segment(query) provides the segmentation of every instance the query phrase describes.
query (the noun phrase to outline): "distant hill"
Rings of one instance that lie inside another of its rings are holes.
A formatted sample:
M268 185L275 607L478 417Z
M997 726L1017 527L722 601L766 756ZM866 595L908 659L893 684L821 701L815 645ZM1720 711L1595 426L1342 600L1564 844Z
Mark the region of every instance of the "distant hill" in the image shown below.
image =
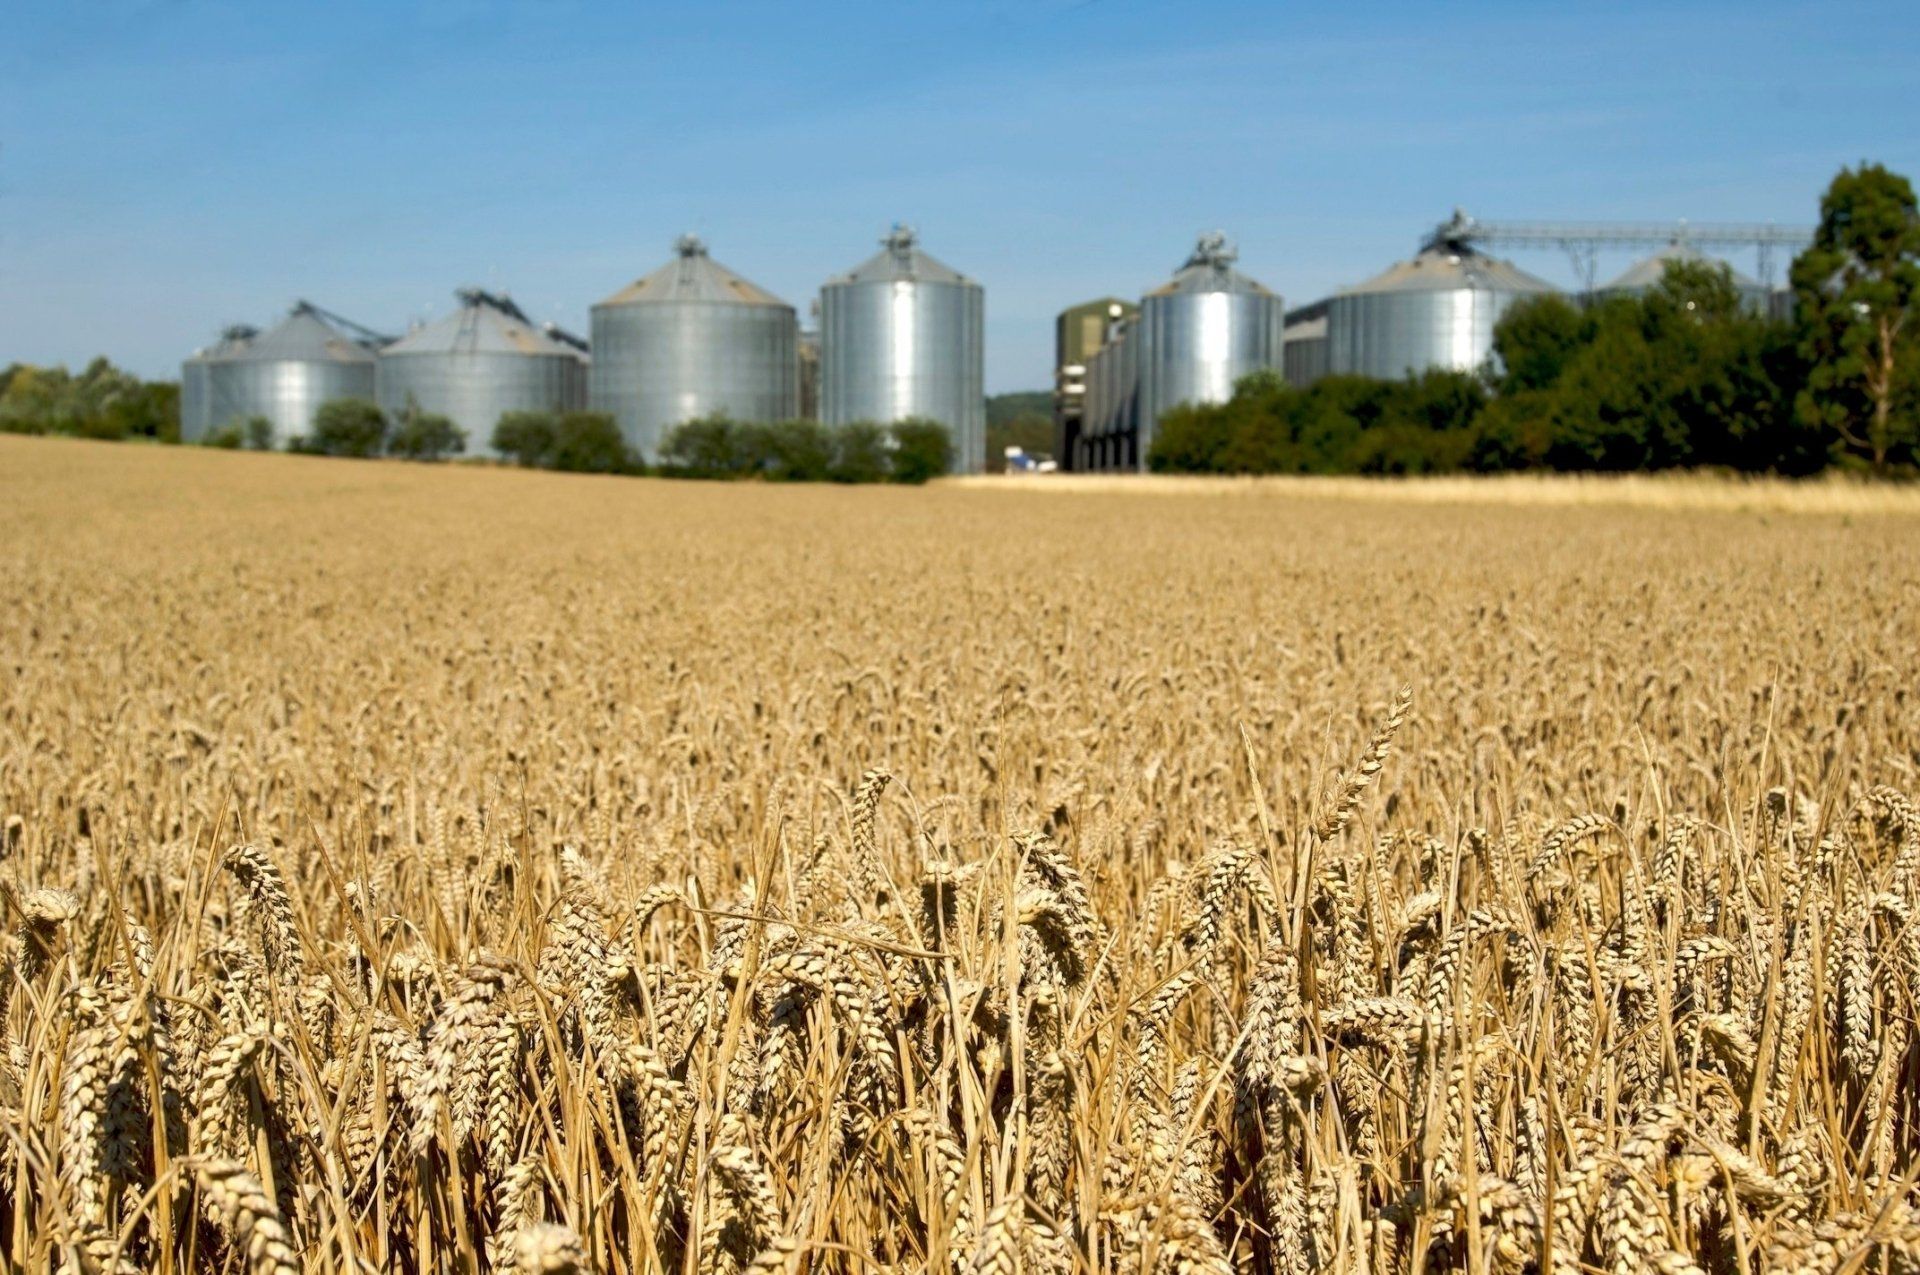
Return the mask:
M1029 454L1051 453L1053 446L1052 392L1042 390L1019 392L990 396L986 400L987 437L987 468L990 473L1004 470L1004 455L1006 446L1019 446Z
M990 396L986 399L986 420L989 427L1008 424L1017 418L1026 415L1038 415L1051 421L1052 407L1052 392L1044 390L1016 392Z

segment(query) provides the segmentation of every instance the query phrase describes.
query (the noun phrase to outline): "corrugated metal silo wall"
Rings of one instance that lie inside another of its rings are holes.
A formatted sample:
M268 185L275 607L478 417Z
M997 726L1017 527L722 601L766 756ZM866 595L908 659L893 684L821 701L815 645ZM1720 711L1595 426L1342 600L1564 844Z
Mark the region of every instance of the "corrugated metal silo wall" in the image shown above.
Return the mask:
M1324 336L1285 341L1283 349L1283 374L1289 385L1303 389L1327 374L1328 358L1328 339Z
M956 473L980 472L985 463L985 417L983 375L984 294L977 285L917 280L878 280L825 285L821 294L821 418L829 426L864 420L885 423L918 416L947 426L954 446Z
M261 361L239 359L210 362L207 383L210 419L215 428L258 415L267 418L273 425L273 446L283 447L293 438L310 434L314 416L321 404L337 399L352 398L373 401L376 392L374 363L295 360Z
M721 412L739 421L766 422L793 418L798 409L797 320L791 307L705 302L671 302L594 306L592 313L592 364L589 376L589 400L594 410L613 414L629 444L650 461L656 458L659 441L676 423Z
M1113 451L1113 441L1131 433L1137 427L1140 398L1139 330L1136 322L1118 339L1108 341L1087 359L1082 434L1097 454L1084 459L1090 468L1111 468L1111 462L1105 458Z
M1231 397L1235 380L1257 370L1283 365L1284 304L1279 296L1256 291L1179 291L1145 298L1138 327L1141 335L1140 452L1143 465L1158 417L1180 404L1222 403Z
M211 431L210 408L208 396L208 363L203 358L193 357L182 362L180 408L180 436L183 443L198 443Z
M495 352L435 352L384 355L379 359L377 382L378 403L392 421L407 409L410 399L422 411L446 415L466 434L465 455L494 456L490 437L502 414L513 411L567 412L583 409L586 402L586 370L581 360L570 355L544 355Z
M1431 368L1473 371L1492 355L1493 330L1501 314L1525 294L1504 290L1464 287L1440 290L1338 294L1329 301L1328 371L1394 380Z

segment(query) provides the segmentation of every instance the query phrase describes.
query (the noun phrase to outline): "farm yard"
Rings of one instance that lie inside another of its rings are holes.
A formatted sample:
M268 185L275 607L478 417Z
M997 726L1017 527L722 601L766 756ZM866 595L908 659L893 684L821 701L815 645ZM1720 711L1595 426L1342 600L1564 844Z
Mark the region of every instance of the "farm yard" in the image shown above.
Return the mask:
M1902 501L1691 509L1686 501L1387 499L1304 483L1260 491L713 485L0 438L0 902L8 935L0 1001L0 1247L9 1271L577 1271L1657 1272L1920 1271L1920 642L1920 518Z

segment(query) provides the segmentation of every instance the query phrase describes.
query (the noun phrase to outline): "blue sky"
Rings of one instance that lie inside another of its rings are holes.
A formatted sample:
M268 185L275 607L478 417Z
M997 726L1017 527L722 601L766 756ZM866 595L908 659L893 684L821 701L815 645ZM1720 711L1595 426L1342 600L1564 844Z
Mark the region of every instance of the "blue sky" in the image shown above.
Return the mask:
M1238 243L1244 270L1299 303L1365 277L1415 250L1421 232L1459 204L1482 217L1811 221L1820 189L1840 165L1870 157L1920 177L1920 14L1909 4L1162 3L1158 0L1037 0L931 4L599 4L576 0L312 0L9 0L0 45L0 361L80 363L101 352L148 375L177 375L178 360L229 321L268 321L301 295L378 328L444 312L465 282L510 289L534 315L585 329L589 305L665 260L679 231L698 230L720 260L805 310L822 279L869 255L889 221L915 223L928 249L987 286L989 391L1048 385L1052 313L1108 291L1134 297L1180 264L1198 231L1218 226ZM1548 278L1571 277L1552 252L1514 256Z

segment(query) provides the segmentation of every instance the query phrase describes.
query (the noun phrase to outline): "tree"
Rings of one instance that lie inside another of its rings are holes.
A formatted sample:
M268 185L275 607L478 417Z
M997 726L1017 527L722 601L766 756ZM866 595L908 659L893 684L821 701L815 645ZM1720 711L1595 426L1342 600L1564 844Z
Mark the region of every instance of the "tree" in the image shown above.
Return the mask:
M750 468L750 458L744 454L742 427L722 413L682 421L669 430L658 448L658 457L663 470L676 476L710 479L738 477Z
M155 423L154 436L161 442L175 444L181 441L181 383L177 381L148 382L146 387L149 410Z
M955 453L948 429L939 423L921 418L906 418L894 423L890 430L892 440L891 477L894 482L918 485L951 472Z
M387 432L387 424L377 405L365 400L347 398L332 400L322 404L315 414L312 434L307 441L308 449L322 455L363 458L378 456L382 451Z
M388 440L389 454L412 460L433 462L465 451L466 436L446 415L423 412L410 405Z
M1227 473L1222 456L1229 442L1226 415L1219 407L1211 405L1181 404L1159 417L1147 454L1148 469L1158 473Z
M502 415L492 431L491 444L494 451L525 467L543 467L550 464L556 437L556 419L553 413L533 411L510 411Z
M1476 420L1465 466L1475 472L1489 473L1544 467L1552 441L1552 414L1559 398L1553 389L1532 389L1507 392L1494 397Z
M0 392L0 431L28 434L43 434L50 430L68 379L64 368L42 368L30 365L15 364L7 370L5 389Z
M1400 383L1349 375L1335 375L1319 378L1291 404L1286 419L1289 466L1290 471L1316 474L1353 472L1362 436L1385 416Z
M200 439L200 445L209 448L228 450L237 450L247 443L241 421L235 419L225 424L207 431Z
M179 384L175 382L143 382L117 369L111 369L109 383L111 390L94 405L92 419L78 431L87 436L114 439L141 438L177 443L179 436Z
M1706 465L1803 474L1820 466L1811 431L1794 423L1792 404L1802 373L1785 340L1786 328L1747 310L1725 264L1674 261L1645 297L1616 297L1579 311L1557 298L1534 299L1511 308L1495 330L1501 393L1478 413L1465 463L1478 471L1546 466L1564 470L1641 470Z
M1781 365L1769 358L1774 329L1770 321L1749 311L1725 263L1673 262L1642 303L1639 320L1651 358L1651 391L1657 404L1654 465L1724 466L1746 470L1793 469L1793 413L1794 386L1773 379Z
M254 414L238 427L245 444L249 449L262 451L271 450L273 446L273 423L268 417Z
M568 472L613 473L631 472L636 464L612 415L590 412L569 412L560 416L555 424L553 445L547 462L551 468Z
M138 437L178 441L178 384L174 382L144 382L102 357L96 359L75 375L62 366L44 368L17 364L8 368L0 387L0 432L39 434L55 433L110 440Z
M817 421L795 419L756 427L753 432L757 439L752 448L760 458L762 471L769 480L789 482L816 482L828 479L833 457L833 442L828 430Z
M1844 445L1883 471L1898 451L1911 455L1916 439L1915 409L1920 390L1920 342L1910 330L1920 294L1920 215L1910 181L1877 164L1841 170L1824 194L1813 244L1795 260L1791 273L1802 352L1808 366L1807 382L1797 402L1807 421L1832 431Z
M1557 380L1575 353L1594 338L1593 311L1582 309L1558 294L1547 294L1517 302L1502 315L1494 328L1493 347L1500 368L1499 387L1503 393L1545 389Z
M833 431L833 456L829 476L832 481L840 483L873 483L885 480L889 468L885 433L877 423L862 421L845 424Z
M1472 427L1488 401L1485 384L1477 374L1452 369L1430 368L1395 385L1383 401L1377 419L1355 441L1351 455L1353 468L1364 473L1413 474L1457 471L1465 466L1473 447Z

